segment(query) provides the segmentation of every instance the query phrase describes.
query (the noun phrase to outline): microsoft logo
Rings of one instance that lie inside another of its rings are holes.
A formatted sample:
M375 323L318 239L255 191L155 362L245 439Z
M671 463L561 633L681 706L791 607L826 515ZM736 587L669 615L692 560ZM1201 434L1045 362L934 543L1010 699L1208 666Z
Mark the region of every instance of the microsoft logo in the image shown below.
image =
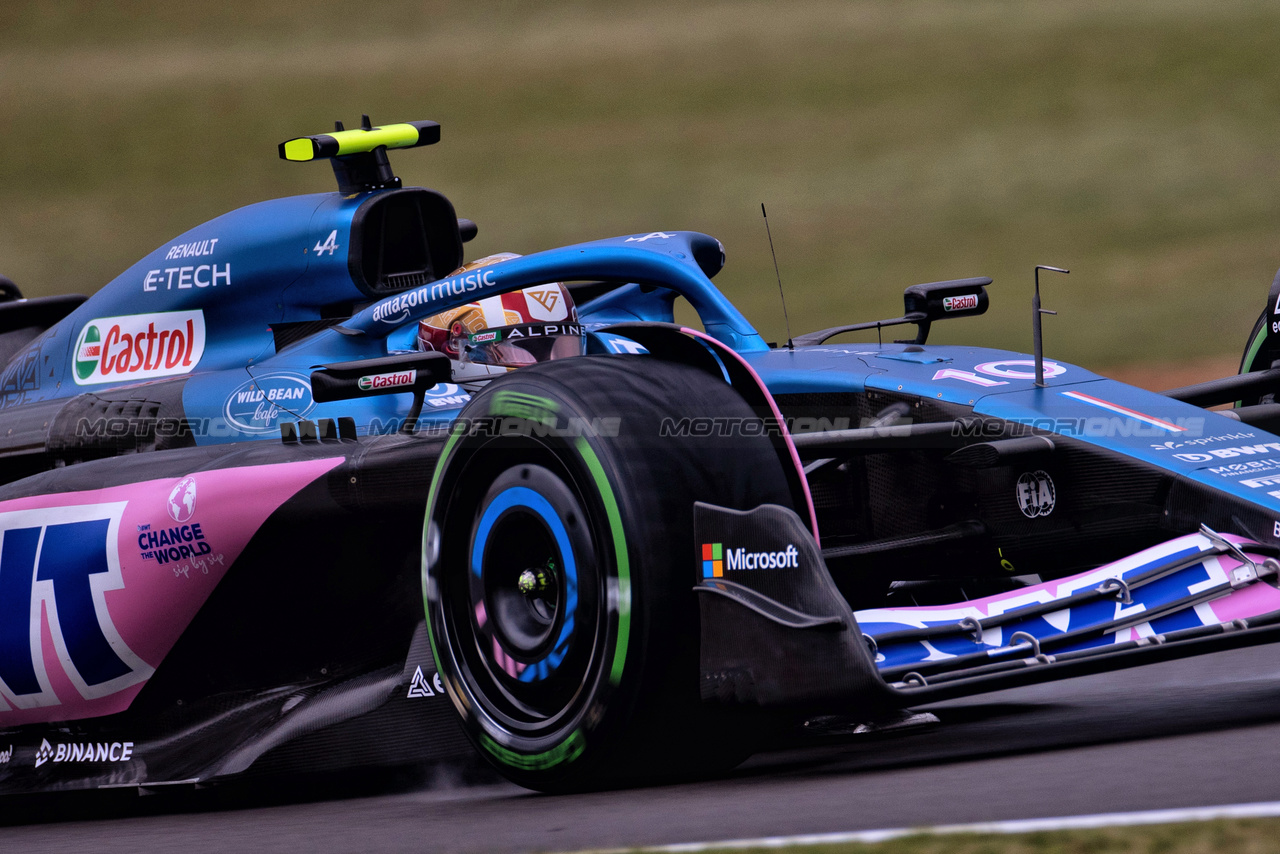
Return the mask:
M703 543L702 548L702 572L704 578L718 578L723 577L723 547L721 543Z
M770 552L748 552L742 547L725 550L722 543L703 543L702 548L702 578L722 578L725 570L734 571L794 568L799 568L799 548L794 544L789 544L782 550Z

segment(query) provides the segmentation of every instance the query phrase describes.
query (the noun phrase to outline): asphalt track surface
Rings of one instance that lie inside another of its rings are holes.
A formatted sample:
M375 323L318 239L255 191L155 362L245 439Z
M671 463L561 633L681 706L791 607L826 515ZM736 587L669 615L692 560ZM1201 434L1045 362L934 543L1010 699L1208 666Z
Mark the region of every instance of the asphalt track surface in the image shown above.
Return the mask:
M482 852L568 851L1169 808L1280 801L1280 647L1262 646L929 706L941 723L890 733L805 740L757 756L730 775L708 782L576 796L547 797L496 782L460 783L461 769L436 769L429 783L335 787L303 799L283 787L256 793L46 800L0 805L0 847L27 852L247 851Z

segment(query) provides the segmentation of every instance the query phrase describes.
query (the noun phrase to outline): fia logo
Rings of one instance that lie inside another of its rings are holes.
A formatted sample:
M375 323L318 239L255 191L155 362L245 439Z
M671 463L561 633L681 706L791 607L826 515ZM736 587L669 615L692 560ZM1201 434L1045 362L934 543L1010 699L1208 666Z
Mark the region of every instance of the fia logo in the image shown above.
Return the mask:
M1016 487L1016 496L1022 513L1029 518L1033 518L1050 515L1056 505L1056 491L1052 480L1048 474L1042 470L1023 474L1019 477Z
M126 502L47 508L0 513L0 628L0 711L57 705L62 702L53 690L41 639L43 613L57 657L57 665L84 699L104 697L147 679L154 670L128 648L113 623L106 604L106 592L124 587L117 548L120 520Z

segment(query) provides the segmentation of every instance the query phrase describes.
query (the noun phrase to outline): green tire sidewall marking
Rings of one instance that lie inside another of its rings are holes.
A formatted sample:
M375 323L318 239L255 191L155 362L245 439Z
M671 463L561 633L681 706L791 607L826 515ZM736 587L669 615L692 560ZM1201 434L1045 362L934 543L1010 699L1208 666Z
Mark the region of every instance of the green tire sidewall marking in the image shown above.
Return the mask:
M505 764L523 770L542 770L573 761L585 751L585 738L580 730L575 729L566 739L551 749L537 754L527 755L512 751L498 743L486 733L481 733L480 740L484 748Z
M609 676L610 685L619 685L623 673L630 635L631 585L629 555L618 501L600 459L585 439L579 435L573 445L589 470L605 508L614 547L617 578L618 631ZM539 754L525 755L506 748L482 731L480 741L484 749L508 766L525 770L541 770L572 761L580 756L586 748L585 737L580 729L575 729L567 738L552 748ZM429 490L422 542L422 582L423 606L431 649L438 672L443 672L442 662L431 627L430 608L427 596L428 567L427 540L431 520L438 498L444 467L465 431L455 430L450 436L437 462ZM490 414L501 414L505 409L510 415L544 423L545 415L553 415L560 408L552 401L523 394L514 407L511 400L501 400L490 406Z
M431 629L430 607L427 599L428 575L427 542L431 520L445 463L464 432L456 429L451 434L436 464L429 490L422 538L421 559L421 583L424 613L428 639L438 674L443 672L441 657L436 647L434 635Z
M503 389L494 393L489 400L488 414L492 416L505 416L524 420L551 428L555 428L560 407L555 401L536 395Z
M1249 344L1246 351L1242 366L1242 372L1247 372L1252 364L1267 337L1267 330L1265 322L1255 337Z
M1241 369L1242 374L1250 371L1254 360L1261 349L1263 344L1268 336L1268 331L1264 314L1263 323L1254 339L1250 342L1246 350ZM1242 401L1237 400L1234 405L1239 408L1242 404Z
M575 442L575 447L590 471L605 507L615 551L615 560L618 576L618 628L616 644L609 677L610 684L616 685L620 683L629 642L631 599L631 584L628 551L618 503L600 460L588 443L580 435Z

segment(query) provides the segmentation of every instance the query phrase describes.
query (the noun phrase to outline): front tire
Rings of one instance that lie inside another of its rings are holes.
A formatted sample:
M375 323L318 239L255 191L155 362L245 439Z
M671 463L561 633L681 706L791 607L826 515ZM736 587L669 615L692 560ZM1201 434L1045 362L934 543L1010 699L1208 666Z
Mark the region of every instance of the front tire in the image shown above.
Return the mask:
M1271 312L1263 310L1250 332L1242 358L1239 374L1244 374L1269 369L1280 354L1275 349L1274 341L1269 340L1268 328ZM1274 402L1275 393L1268 393L1260 396L1245 398L1237 402L1238 406L1243 406Z
M436 661L468 735L486 758L511 780L536 790L565 791L669 779L730 767L750 752L751 722L733 710L712 711L699 700L697 605L692 591L699 558L693 538L693 503L700 500L744 510L766 503L791 505L781 464L756 415L726 383L700 370L647 357L579 357L522 369L490 384L467 405L439 463L430 495L424 545L424 595ZM713 421L738 427L705 432L688 426Z

